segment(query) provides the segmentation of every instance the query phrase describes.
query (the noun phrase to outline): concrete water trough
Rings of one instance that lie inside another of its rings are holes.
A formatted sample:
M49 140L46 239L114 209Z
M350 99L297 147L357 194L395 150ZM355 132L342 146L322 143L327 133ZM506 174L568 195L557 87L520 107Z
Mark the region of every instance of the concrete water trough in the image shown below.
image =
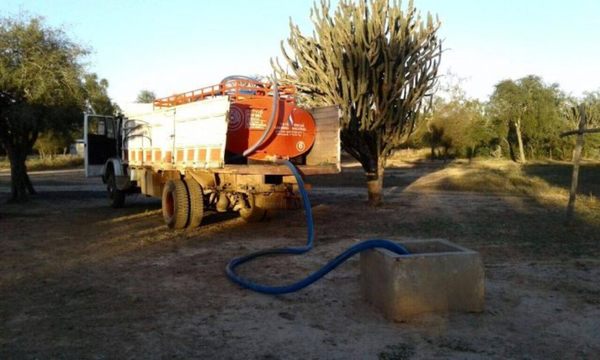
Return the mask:
M361 287L364 298L383 312L386 318L396 321L406 321L424 313L473 312L481 312L484 308L484 270L480 255L476 252L442 239L432 239L430 240L405 240L397 241L408 249L411 255L398 255L383 249L367 250L360 255Z

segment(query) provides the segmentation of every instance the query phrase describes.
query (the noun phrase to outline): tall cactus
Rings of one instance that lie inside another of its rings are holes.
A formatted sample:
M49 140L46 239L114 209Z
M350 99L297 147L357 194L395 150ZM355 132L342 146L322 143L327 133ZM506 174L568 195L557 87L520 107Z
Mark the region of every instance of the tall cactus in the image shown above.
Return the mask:
M411 1L405 10L397 0L360 0L356 3L350 0L340 0L337 8L331 13L329 1L321 0L311 11L311 18L315 28L312 36L304 36L296 25L290 22L291 35L287 42L293 53L289 54L282 43L282 52L291 72L287 72L278 62L272 64L282 82L295 84L302 94L302 100L308 105L338 104L342 112L342 147L360 162L366 172L370 205L380 205L385 159L405 142L412 131L417 116L435 84L442 51L441 42L436 33L441 23L429 14L423 20Z

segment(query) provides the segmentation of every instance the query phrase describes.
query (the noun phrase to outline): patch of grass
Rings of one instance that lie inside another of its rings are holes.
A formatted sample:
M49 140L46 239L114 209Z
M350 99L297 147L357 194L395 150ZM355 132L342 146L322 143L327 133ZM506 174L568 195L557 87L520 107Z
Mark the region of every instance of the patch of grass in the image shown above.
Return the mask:
M518 164L505 162L484 161L467 164L460 162L456 162L444 169L442 174L436 174L441 180L435 184L436 189L454 191L465 191L506 194L527 195L532 195L535 193L548 191L550 187L548 183L536 177L530 177L524 174Z
M555 176L556 164L535 164L538 176L530 174L527 170L530 165L522 166L511 162L490 160L473 162L457 161L438 171L426 174L406 188L422 195L432 191L458 191L466 194L455 194L464 203L457 203L457 212L449 211L446 203L436 215L408 218L385 229L395 236L442 237L476 247L486 255L498 258L520 256L598 257L600 253L600 197L578 193L574 226L565 226L568 189L553 181L548 181L546 177ZM580 178L583 189L597 186L593 183L596 175L588 171L588 176ZM481 197L477 193L490 195L489 200ZM588 164L588 170L600 169ZM571 176L564 169L562 176ZM426 196L436 197L435 193Z
M54 155L56 156L42 158L38 157L28 157L26 164L28 171L53 170L76 168L83 166L84 160L82 157L70 155ZM10 163L7 157L2 157L0 160L0 170L10 170Z
M480 161L469 164L459 161L432 175L432 179L423 178L419 181L424 185L438 190L453 191L462 191L525 196L530 198L542 205L560 208L567 205L569 194L568 188L570 184L570 174L563 164L559 172L555 163L537 163L533 165L522 165L511 162L501 161ZM587 194L578 191L576 206L576 211L579 216L588 223L600 224L600 199L592 193ZM580 178L580 188L588 189L598 186L595 179L600 179L600 165L586 164L586 177ZM548 181L548 178L557 177L557 173L560 178L568 177L568 186L564 185L567 180L563 179L559 181ZM531 174L531 166L534 166L536 175Z
M530 176L538 177L555 186L563 188L567 190L570 188L572 172L572 164L569 162L555 162L534 162L526 164L522 168L523 172ZM600 196L600 162L583 161L580 166L579 177L579 185L578 190L580 194Z
M424 148L422 149L404 149L395 151L388 159L388 163L391 162L396 162L400 161L405 162L411 162L428 160L430 155L430 149Z

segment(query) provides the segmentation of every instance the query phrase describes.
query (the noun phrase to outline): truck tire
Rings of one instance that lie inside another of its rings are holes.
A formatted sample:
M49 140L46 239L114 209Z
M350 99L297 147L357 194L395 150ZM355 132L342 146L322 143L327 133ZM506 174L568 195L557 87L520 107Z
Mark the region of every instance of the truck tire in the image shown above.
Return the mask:
M192 179L185 180L189 194L190 206L190 210L188 228L196 228L201 224L203 216L204 210L204 204L203 191L202 187L198 182Z
M126 193L122 191L117 188L116 183L116 179L113 168L109 166L107 173L106 180L108 197L110 206L114 208L122 208L124 205Z
M164 220L168 227L172 229L180 229L185 228L188 223L190 210L190 204L188 192L185 183L181 180L169 180L164 187L162 195L162 211Z

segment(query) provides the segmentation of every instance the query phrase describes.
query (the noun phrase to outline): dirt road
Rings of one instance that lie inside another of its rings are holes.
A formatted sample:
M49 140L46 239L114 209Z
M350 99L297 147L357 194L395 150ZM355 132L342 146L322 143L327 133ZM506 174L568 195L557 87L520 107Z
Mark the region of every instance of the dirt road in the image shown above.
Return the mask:
M244 267L243 273L263 282L278 283L301 277L358 240L375 237L402 238L443 237L481 252L486 266L486 312L479 314L428 315L409 323L390 323L360 298L358 259L353 259L316 284L300 292L279 297L256 294L232 285L223 272L228 259L262 248L304 243L305 223L300 211L276 214L265 223L246 224L236 216L210 214L202 227L189 231L167 231L161 220L159 200L137 196L127 199L127 208L115 211L107 206L103 185L97 180L85 180L82 172L37 173L31 177L40 193L28 205L6 205L9 177L0 177L0 358L94 358L342 359L519 358L596 358L600 352L600 267L597 250L598 229L581 229L581 242L571 246L558 241L565 233L558 221L561 209L547 208L526 197L438 191L431 187L419 187L415 180L436 174L438 167L425 166L410 170L400 168L387 170L386 205L377 209L367 209L360 170L354 167L345 167L343 176L316 178L311 194L317 233L316 248L306 256L271 258Z

